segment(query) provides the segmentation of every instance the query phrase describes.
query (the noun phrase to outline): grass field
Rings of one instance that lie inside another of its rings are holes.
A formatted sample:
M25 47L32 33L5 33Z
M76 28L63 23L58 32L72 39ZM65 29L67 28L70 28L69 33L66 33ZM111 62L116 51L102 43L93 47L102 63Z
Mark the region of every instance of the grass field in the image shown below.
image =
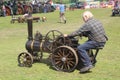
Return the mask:
M103 24L107 34L109 38L109 40L106 45L104 49L100 51L97 57L97 61L98 61L95 68L94 69L93 68L91 73L84 74L80 74L78 70L73 71L75 72L68 73L56 71L50 68L50 63L47 59L47 58L49 54L47 53L42 53L44 54L43 59L41 63L34 63L32 67L31 68L21 67L18 66L17 57L21 52L26 51L25 48L25 44L27 40L27 24L25 23L19 23L11 24L10 21L11 17L10 16L4 17L0 17L0 80L120 80L120 18L119 16L113 17L109 16L111 15L111 9L90 9L90 11L94 13L95 18L99 19ZM59 19L59 12L57 11L51 13L41 14L33 14L33 16L46 16L47 18L47 22L40 22L36 23L36 22L33 23L34 33L38 30L39 31L44 35L50 30L55 29L60 31L65 34L67 33L68 34L73 31L80 27L83 23L81 16L81 15L84 10L77 10L73 11L66 11L67 24L62 24L58 23ZM79 42L84 42L85 38Z

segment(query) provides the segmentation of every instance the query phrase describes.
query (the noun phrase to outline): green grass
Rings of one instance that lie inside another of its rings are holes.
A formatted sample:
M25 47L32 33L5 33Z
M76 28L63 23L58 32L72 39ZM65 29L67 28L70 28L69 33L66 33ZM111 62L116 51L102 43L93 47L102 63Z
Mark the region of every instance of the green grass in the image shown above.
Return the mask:
M99 19L103 24L107 34L109 38L109 40L106 44L105 48L98 53L97 59L98 61L95 68L94 69L93 68L91 73L83 74L79 74L79 73L78 69L71 73L68 73L56 71L50 68L49 64L51 63L47 60L47 57L50 55L47 53L42 53L44 54L43 59L41 63L34 63L32 67L31 68L21 67L18 66L17 57L20 53L26 51L25 48L25 44L27 40L27 24L25 23L19 23L11 24L10 21L11 17L10 16L4 17L0 17L0 80L119 80L120 78L120 30L120 18L119 16L113 17L109 16L111 15L111 9L90 9L90 11L94 13L95 18ZM85 10L77 10L73 11L66 11L66 13L67 23L65 24L56 23L59 21L59 11L56 11L52 13L40 14L33 14L33 16L41 16L39 17L46 16L47 18L47 22L45 22L33 23L34 34L37 30L39 31L44 35L50 30L55 29L60 31L65 34L67 33L68 34L73 31L79 28L83 23L81 16L83 11ZM80 42L84 42L85 38L82 39L84 40L80 40Z

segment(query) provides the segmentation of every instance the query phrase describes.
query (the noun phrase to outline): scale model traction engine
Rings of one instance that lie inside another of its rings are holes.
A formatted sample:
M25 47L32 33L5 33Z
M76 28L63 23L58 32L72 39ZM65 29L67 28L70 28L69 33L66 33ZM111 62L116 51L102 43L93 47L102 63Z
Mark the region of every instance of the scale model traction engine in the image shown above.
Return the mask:
M41 60L43 56L43 52L51 53L50 56L52 57L50 57L53 68L55 68L57 70L66 72L70 72L74 71L77 67L78 65L80 66L81 64L79 60L78 54L77 51L77 46L79 45L78 42L78 38L70 37L64 37L63 35L60 31L56 30L51 30L44 36L43 37L41 33L37 31L33 39L33 32L32 19L28 19L27 21L28 25L28 39L26 43L26 48L27 52L23 52L18 55L18 62L19 66L28 67L33 66L31 65L35 62L33 61L41 61ZM92 63L94 64L96 63L96 59L95 59L98 52L100 48L95 48L97 49L88 50L88 54L90 57ZM96 51L93 51L94 50Z

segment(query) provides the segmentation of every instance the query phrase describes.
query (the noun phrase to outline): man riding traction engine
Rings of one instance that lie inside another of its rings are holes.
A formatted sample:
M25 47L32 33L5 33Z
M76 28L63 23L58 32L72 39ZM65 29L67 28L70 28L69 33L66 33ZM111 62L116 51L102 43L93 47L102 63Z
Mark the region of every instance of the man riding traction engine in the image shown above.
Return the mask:
M74 71L79 65L79 69L81 67L83 63L80 62L80 58L78 52L77 46L79 45L78 41L79 41L77 37L73 37L69 36L65 37L60 31L56 30L52 30L50 31L44 36L39 32L37 30L37 32L33 38L32 25L32 19L28 19L28 39L26 43L26 48L27 52L23 52L18 55L18 60L19 66L22 66L31 67L35 60L36 61L41 61L43 54L43 52L51 53L50 54L51 57L50 57L53 68L55 68L57 70L66 72L70 72ZM95 65L96 61L96 57L98 52L99 52L100 47L93 49L88 49L87 51L90 58L92 64ZM94 52L93 50L95 50L95 54Z

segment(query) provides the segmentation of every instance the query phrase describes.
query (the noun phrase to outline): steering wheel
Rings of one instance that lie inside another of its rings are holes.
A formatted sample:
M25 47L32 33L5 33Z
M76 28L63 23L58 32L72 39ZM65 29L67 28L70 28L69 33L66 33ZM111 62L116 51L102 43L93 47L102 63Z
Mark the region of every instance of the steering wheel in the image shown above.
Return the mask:
M59 46L64 45L65 40L64 36L60 31L56 30L51 30L46 34L45 39L46 48L50 51L53 51L55 49Z

